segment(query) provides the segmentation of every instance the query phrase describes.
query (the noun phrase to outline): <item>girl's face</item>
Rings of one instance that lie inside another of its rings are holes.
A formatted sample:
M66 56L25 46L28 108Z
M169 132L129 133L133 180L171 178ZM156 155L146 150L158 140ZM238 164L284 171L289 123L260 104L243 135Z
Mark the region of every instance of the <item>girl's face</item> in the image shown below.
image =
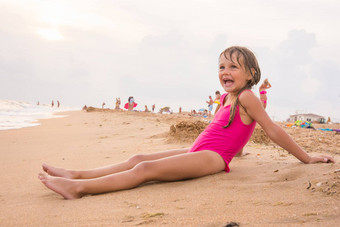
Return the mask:
M252 79L252 77L248 71L243 67L243 65L238 64L236 57L233 54L232 58L233 61L226 59L224 55L222 54L220 58L219 65L219 79L222 86L225 91L231 94L235 94L247 85L247 81ZM243 64L243 59L241 58L239 63Z

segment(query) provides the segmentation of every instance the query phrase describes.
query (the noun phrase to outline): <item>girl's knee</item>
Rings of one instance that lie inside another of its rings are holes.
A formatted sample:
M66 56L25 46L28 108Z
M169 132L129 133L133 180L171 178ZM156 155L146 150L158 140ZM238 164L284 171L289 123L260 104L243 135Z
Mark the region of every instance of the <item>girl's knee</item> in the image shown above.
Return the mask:
M149 161L141 161L143 162L138 163L135 167L134 169L140 172L145 172L149 170L150 170L151 166L151 162Z
M136 154L138 155L135 155L130 158L129 158L128 162L131 166L135 166L145 160L144 157L144 155L140 154Z
M142 176L144 177L144 181L152 180L152 173L154 173L153 168L154 170L152 161L143 161L139 163L132 169L140 176Z

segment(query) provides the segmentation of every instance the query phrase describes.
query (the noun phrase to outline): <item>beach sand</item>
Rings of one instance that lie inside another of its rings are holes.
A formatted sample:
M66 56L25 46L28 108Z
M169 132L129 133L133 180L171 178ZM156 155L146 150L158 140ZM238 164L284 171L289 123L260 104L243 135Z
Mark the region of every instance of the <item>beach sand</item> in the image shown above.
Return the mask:
M183 115L165 115L146 113L103 111L84 112L75 111L64 113L68 117L42 120L40 126L14 130L0 131L0 180L1 184L0 197L0 226L143 226L224 226L230 222L235 222L242 226L337 226L340 222L340 172L336 171L340 169L339 145L340 137L333 132L314 131L307 129L297 129L285 128L299 143L313 154L322 153L333 156L336 160L337 164L321 164L305 165L283 150L270 142L263 144L258 138L264 137L257 131L257 137L245 147L245 151L251 154L238 158L234 158L230 165L231 171L191 180L161 183L155 182L146 184L134 189L92 196L86 196L77 200L65 200L59 195L46 188L37 178L42 162L65 168L78 169L93 168L123 161L135 154L156 152L169 149L190 147L190 139L182 141L169 137L170 126L181 121L203 120Z

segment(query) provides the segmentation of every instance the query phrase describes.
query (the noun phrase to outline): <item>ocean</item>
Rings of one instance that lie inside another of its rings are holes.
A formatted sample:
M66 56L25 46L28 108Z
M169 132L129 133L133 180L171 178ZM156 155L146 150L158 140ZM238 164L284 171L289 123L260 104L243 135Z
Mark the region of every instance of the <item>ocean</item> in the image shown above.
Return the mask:
M54 106L52 109L51 105L39 105L26 102L10 100L0 100L0 130L19 129L19 128L30 127L39 125L38 119L46 119L51 118L64 117L61 115L54 115L54 113L67 111L80 110L80 108L63 107L61 104L60 108Z

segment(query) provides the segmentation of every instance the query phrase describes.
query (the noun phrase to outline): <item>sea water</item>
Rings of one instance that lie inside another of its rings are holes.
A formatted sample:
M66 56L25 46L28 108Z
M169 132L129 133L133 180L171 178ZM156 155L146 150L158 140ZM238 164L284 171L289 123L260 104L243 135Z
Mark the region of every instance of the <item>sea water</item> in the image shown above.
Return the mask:
M60 115L54 115L54 113L66 111L79 110L81 109L79 108L61 107L59 108L55 106L53 108L49 105L42 105L32 104L27 102L8 100L0 100L0 130L16 129L25 127L29 127L39 125L38 119L45 119L49 118L64 117Z

